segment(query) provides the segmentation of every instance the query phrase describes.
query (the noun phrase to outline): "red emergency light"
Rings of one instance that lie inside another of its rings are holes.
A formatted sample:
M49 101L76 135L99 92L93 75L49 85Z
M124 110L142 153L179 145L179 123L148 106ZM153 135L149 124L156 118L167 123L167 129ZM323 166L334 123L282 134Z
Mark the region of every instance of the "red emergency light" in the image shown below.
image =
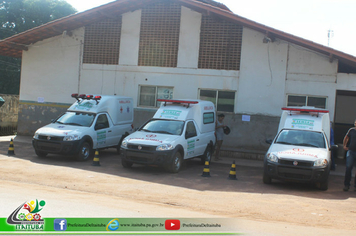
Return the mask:
M93 95L88 95L87 94L86 99L88 99L88 100L93 98Z
M87 94L81 94L77 97L80 98L85 99L86 95Z
M290 107L283 107L282 110L291 111L307 112L311 112L324 113L329 113L329 111L324 109L310 108L306 108L300 107L302 108Z
M75 94L71 94L71 97L76 98L78 97L78 93L73 93Z

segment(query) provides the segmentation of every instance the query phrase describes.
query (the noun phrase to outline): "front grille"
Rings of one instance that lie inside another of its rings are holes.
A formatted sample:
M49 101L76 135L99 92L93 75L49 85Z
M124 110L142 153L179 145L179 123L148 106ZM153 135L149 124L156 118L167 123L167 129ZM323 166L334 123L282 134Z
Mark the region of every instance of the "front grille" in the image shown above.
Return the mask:
M279 176L291 179L302 180L306 180L311 179L312 175L312 170L296 168L282 167L278 167L278 174Z
M148 151L154 151L156 150L156 146L152 146L137 145L128 145L128 148L133 150ZM142 148L140 149L139 150L139 146Z
M60 152L61 148L61 144L59 143L54 143L42 142L38 142L37 144L37 148L42 151L55 152Z
M297 161L298 164L296 165L293 164L295 160L279 160L279 163L285 165L293 166L306 167L312 167L314 164L314 162L308 161Z
M39 135L38 138L39 140L43 140L56 141L63 141L63 137L61 136L53 136Z

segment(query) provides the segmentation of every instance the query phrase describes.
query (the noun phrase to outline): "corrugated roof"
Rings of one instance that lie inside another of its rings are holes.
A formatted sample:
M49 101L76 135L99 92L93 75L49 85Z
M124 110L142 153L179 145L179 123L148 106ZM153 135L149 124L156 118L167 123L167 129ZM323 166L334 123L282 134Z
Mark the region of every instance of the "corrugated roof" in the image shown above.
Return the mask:
M60 35L65 31L69 32L76 29L107 18L107 17L114 18L118 15L141 8L149 4L162 1L163 0L119 0L85 11L62 18L42 25L26 31L0 41L0 55L20 58L22 55L22 50L27 50L30 45L45 39ZM335 58L350 66L356 67L356 57L345 53L310 41L284 32L247 19L234 14L224 5L210 0L171 0L176 1L185 6L202 13L214 15L255 30L267 35L270 38L278 38L326 55L331 59Z

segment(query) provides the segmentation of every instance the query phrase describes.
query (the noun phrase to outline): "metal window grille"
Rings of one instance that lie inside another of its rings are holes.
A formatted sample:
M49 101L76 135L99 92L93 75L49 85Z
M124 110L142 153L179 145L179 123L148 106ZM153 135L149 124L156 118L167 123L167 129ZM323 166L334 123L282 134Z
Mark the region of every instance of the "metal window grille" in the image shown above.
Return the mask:
M122 21L120 15L119 19L110 19L100 22L95 23L85 27L84 49L83 56L83 63L98 64L106 64L117 65L119 61L119 52L121 31L121 27Z
M142 9L139 54L139 66L148 66L171 67L176 67L177 65L178 48L180 24L181 8L179 4L166 2L168 3L159 3L148 6Z
M242 42L242 26L223 20L216 19L211 17L212 16L203 15L202 18L200 39L199 60L198 67L206 69L238 70L240 69L241 46Z

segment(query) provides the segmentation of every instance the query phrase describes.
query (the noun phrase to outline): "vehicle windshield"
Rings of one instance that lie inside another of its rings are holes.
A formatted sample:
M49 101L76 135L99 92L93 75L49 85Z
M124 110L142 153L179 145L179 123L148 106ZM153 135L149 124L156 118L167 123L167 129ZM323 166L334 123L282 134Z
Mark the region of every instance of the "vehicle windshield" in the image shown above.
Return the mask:
M141 131L149 132L160 133L175 135L181 135L183 130L184 121L166 120L150 120L150 121L140 128L140 132Z
M67 112L64 114L55 121L55 123L78 126L90 127L95 117L95 114L79 112Z
M315 132L304 130L282 130L276 140L275 143L300 146L305 146L321 148L325 148L325 140L324 135L320 132Z

